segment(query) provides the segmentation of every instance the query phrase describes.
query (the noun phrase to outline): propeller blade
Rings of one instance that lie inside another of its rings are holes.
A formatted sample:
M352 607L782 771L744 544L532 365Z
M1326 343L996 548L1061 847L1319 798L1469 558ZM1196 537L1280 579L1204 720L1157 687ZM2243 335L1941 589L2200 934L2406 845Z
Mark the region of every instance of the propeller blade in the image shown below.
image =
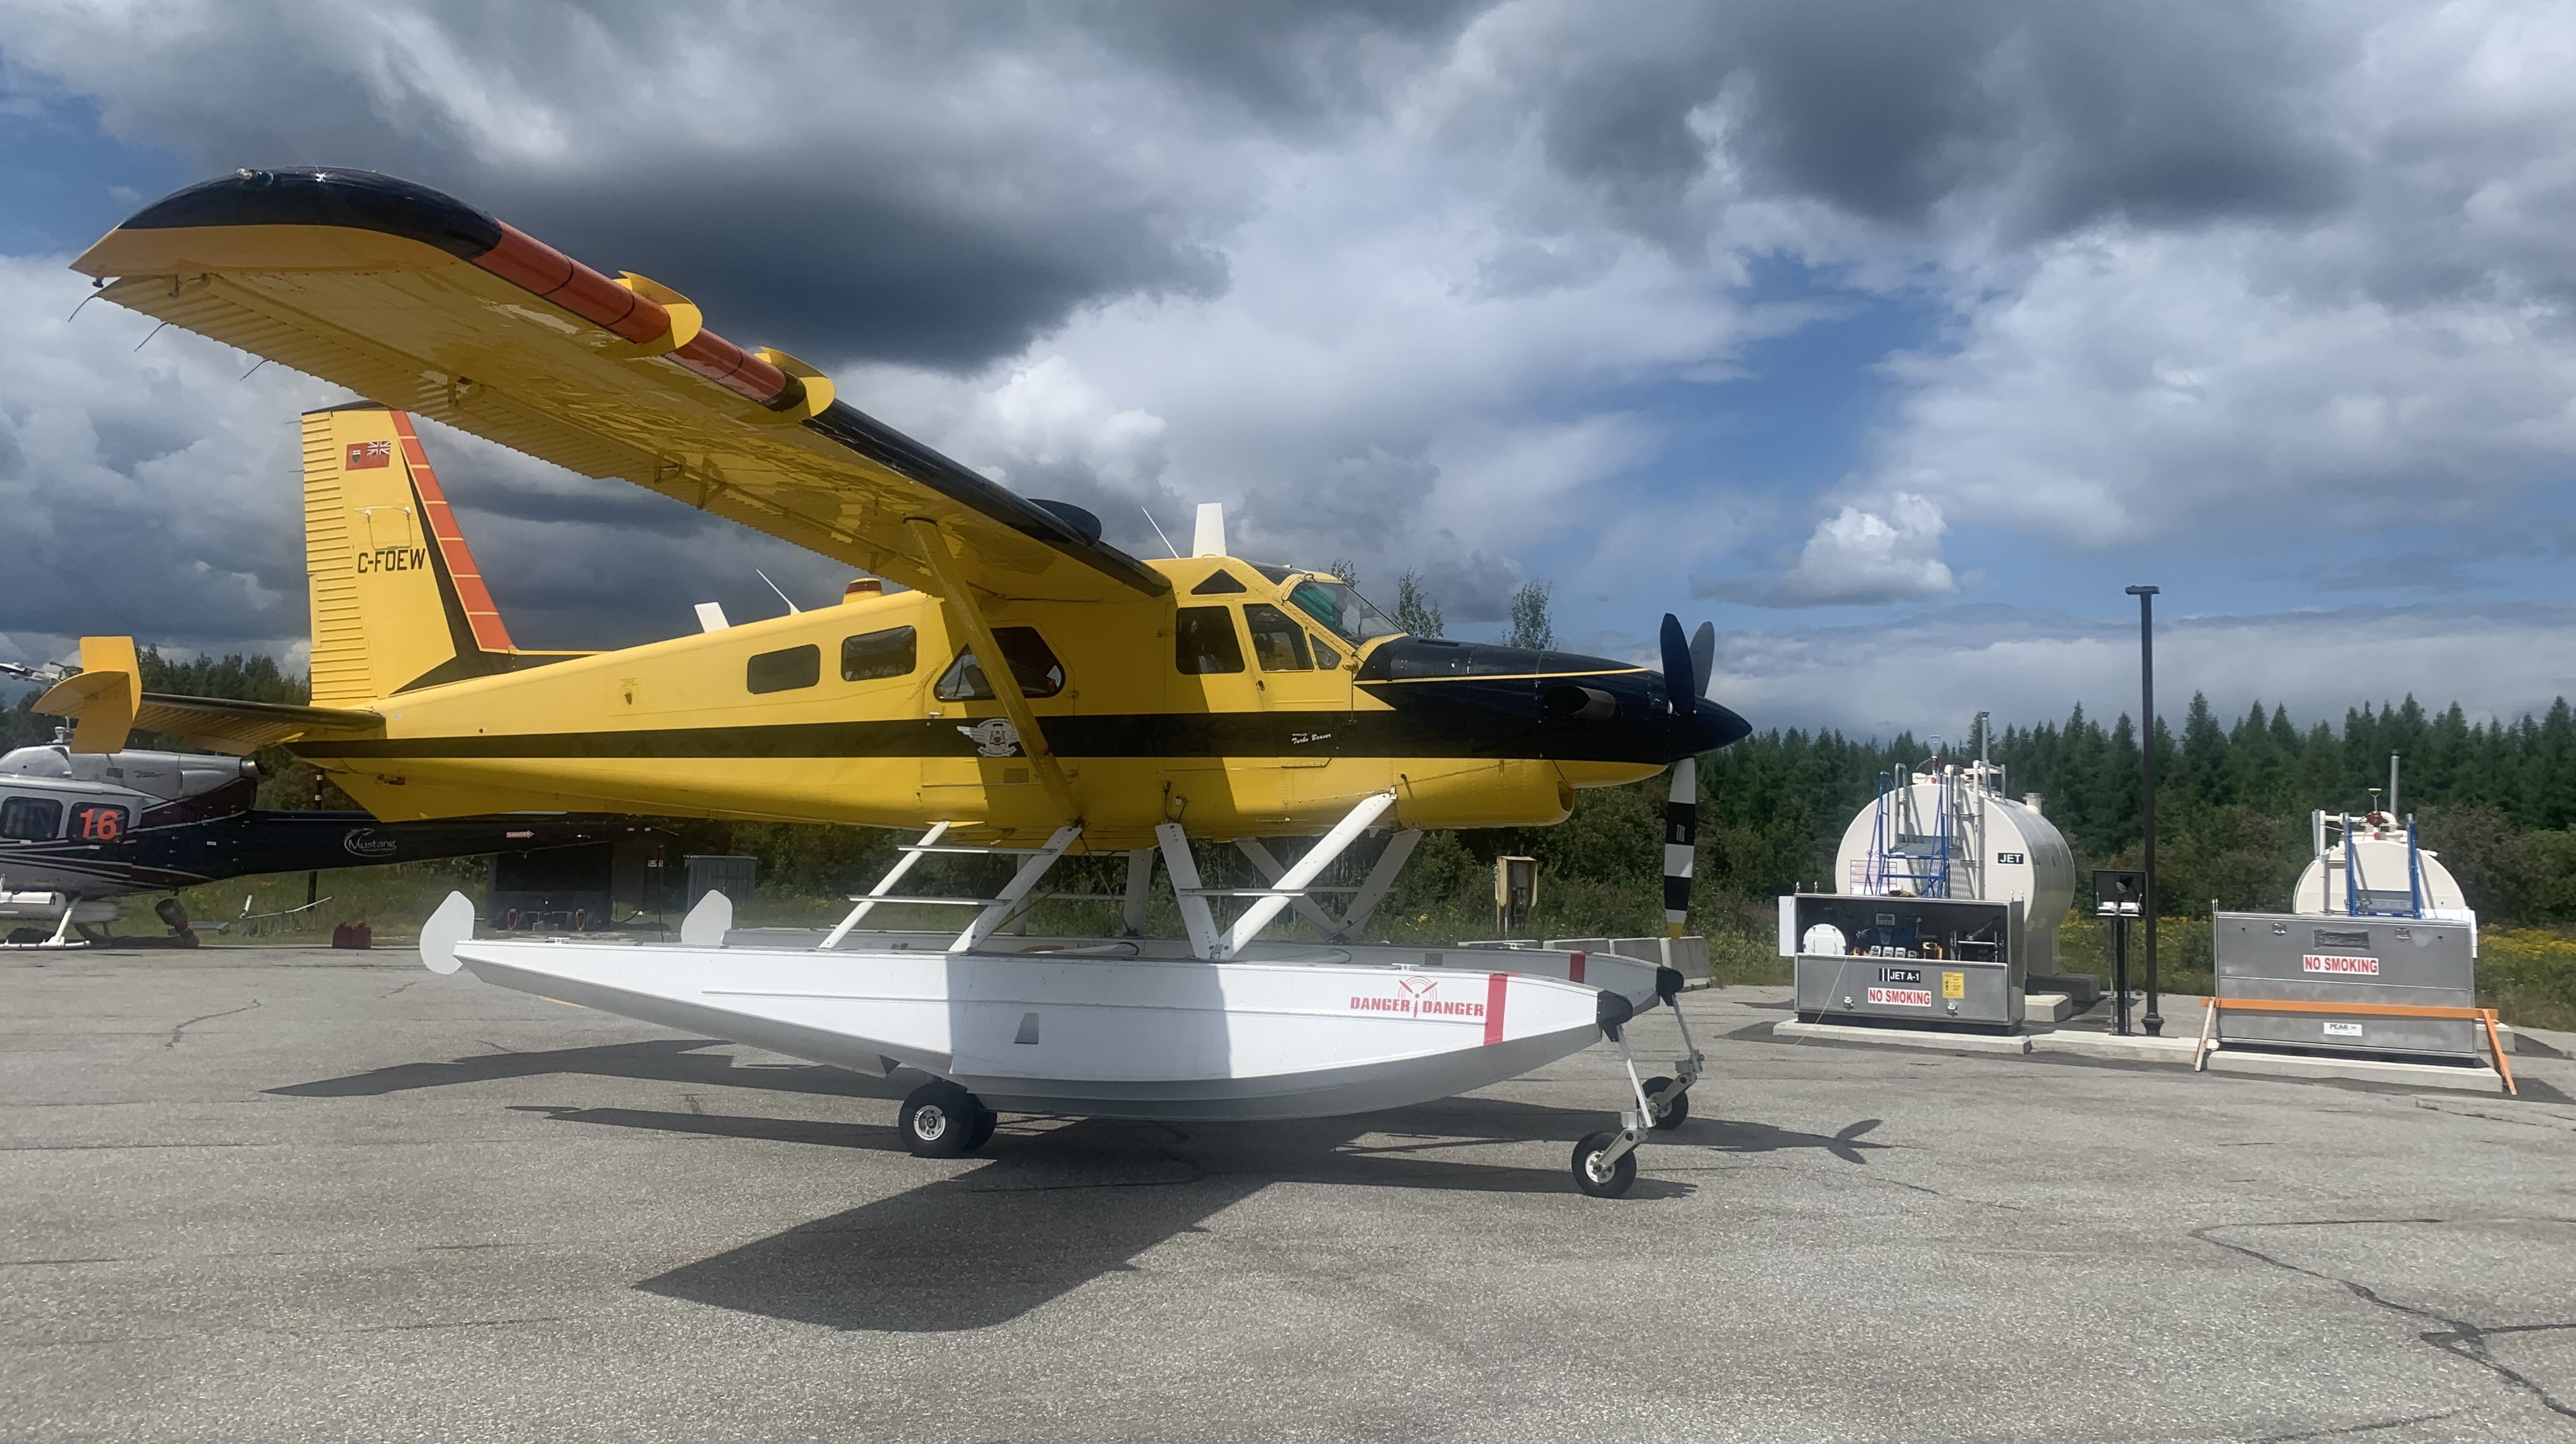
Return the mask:
M1698 693L1690 647L1678 617L1668 613L1663 616L1660 636L1663 670L1671 713L1677 718L1687 720L1694 714Z
M1689 650L1696 682L1695 693L1700 698L1706 697L1711 678L1716 640L1713 623L1704 621L1691 636Z
M1665 918L1668 938L1684 935L1691 898L1696 850L1696 760L1685 758L1674 764L1665 815L1664 877Z

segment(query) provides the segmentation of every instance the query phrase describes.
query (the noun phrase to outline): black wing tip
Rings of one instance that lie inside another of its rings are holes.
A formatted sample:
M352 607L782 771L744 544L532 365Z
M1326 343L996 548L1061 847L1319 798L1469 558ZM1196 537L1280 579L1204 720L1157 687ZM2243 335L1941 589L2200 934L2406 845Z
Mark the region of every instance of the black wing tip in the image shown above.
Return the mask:
M179 190L147 206L121 224L123 231L272 224L335 226L371 230L419 241L471 261L498 245L504 232L496 218L445 193L383 173L351 168L303 167L240 170Z

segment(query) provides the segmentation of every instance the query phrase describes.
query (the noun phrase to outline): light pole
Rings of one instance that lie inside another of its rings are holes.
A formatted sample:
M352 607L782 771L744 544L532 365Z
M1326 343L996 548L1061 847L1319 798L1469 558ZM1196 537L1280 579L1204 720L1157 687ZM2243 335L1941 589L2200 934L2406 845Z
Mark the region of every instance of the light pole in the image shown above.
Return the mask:
M2147 585L2126 587L2126 592L2140 600L2142 702L2141 706L2142 818L2144 837L2144 878L2141 907L2145 933L2146 1005L2142 1022L2148 1036L2159 1036L2163 1020L2158 1010L2155 787L2152 598L2160 592L2158 586Z

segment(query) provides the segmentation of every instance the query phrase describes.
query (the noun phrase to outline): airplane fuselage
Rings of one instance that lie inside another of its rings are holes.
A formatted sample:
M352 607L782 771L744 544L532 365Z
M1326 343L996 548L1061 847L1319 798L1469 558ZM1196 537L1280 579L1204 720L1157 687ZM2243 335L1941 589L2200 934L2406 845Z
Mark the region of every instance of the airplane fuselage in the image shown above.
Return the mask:
M1150 846L1155 824L1178 820L1204 838L1322 832L1365 796L1393 788L1404 826L1479 827L1549 824L1567 815L1576 789L1630 782L1740 735L1741 721L1717 708L1693 722L1666 717L1661 675L1625 663L1546 653L1335 629L1298 597L1312 576L1224 557L1149 563L1173 581L1171 597L1093 602L991 601L984 608L1078 803L1091 848ZM385 736L296 745L380 818L559 808L919 828L944 819L967 836L1042 837L1064 821L995 699L979 696L946 608L926 593L900 592L525 670L418 688L378 700Z

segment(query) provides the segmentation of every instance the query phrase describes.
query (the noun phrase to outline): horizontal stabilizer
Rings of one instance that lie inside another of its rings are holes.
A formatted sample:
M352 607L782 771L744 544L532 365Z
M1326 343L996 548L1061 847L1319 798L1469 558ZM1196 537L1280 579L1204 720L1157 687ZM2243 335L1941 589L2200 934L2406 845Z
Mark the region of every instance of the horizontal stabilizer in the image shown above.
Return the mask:
M132 729L158 731L240 756L264 746L309 737L365 735L381 730L382 715L367 709L332 708L142 692L131 638L83 638L83 671L55 685L35 702L35 711L77 720L72 749L86 754L123 751Z
M71 750L94 755L123 751L130 731L136 725L141 686L136 648L131 637L83 637L80 644L83 670L50 688L37 705L39 711L77 719ZM65 705L52 705L60 697Z

